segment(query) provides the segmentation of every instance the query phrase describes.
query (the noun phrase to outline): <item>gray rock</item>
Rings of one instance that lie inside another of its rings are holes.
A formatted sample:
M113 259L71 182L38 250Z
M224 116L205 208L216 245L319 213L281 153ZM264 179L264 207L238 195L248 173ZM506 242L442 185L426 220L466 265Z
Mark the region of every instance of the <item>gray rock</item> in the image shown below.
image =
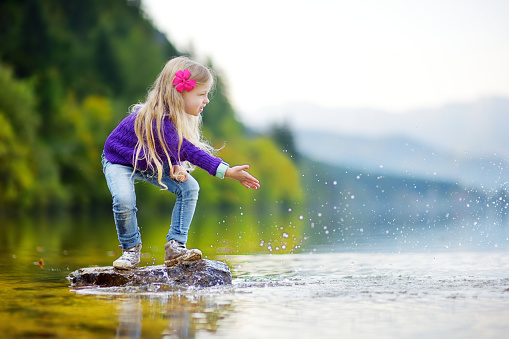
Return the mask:
M170 267L159 265L140 267L129 270L118 270L112 266L104 267L92 267L79 269L69 274L67 278L70 282L72 287L97 286L107 287L112 286L137 286L154 283L162 284L172 286L187 286L208 287L218 285L222 285L231 284L232 280L230 269L225 263L206 259L192 261L186 261Z

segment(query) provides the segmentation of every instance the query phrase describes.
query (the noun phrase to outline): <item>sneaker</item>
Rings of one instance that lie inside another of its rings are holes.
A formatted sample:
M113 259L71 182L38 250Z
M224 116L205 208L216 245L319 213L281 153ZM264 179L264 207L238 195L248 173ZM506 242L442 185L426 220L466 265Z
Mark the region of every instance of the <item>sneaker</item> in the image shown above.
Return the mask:
M165 250L165 266L172 266L183 261L187 261L198 260L202 258L202 252L197 249L187 249L184 244L181 243L174 240L171 240L164 246Z
M123 250L123 255L113 262L113 266L118 269L130 269L135 267L140 264L140 257L142 245L141 243L134 247L127 249Z

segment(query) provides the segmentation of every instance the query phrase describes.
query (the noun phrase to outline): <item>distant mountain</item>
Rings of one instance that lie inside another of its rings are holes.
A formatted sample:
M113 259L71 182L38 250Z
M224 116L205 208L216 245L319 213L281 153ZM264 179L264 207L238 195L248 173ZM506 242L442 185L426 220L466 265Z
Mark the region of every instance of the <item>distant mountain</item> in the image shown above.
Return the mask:
M396 175L407 177L454 182L466 187L483 188L489 189L504 186L509 180L509 169L507 160L499 156L483 156L471 157L467 155L461 156L442 150L433 147L406 137L377 137L371 138L360 136L350 136L332 132L297 130L295 134L295 141L298 151L312 159L333 165L374 173Z
M283 113L284 118L294 130L306 130L311 131L334 132L344 135L363 136L372 139L376 137L391 137L396 136L413 140L417 142L461 156L495 155L509 158L509 98L487 98L471 103L456 103L433 109L424 109L405 112L397 114L379 110L365 109L333 109L320 107L312 104L289 104L284 106L265 109L265 113L274 116L279 116Z
M298 104L288 105L283 108L295 136L295 143L299 151L310 158L331 164L373 172L451 181L470 187L493 189L508 185L509 177L509 134L507 130L509 125L509 98L488 98L472 103L452 104L436 109L422 109L399 114L393 114L382 111L363 109L328 109L308 104Z

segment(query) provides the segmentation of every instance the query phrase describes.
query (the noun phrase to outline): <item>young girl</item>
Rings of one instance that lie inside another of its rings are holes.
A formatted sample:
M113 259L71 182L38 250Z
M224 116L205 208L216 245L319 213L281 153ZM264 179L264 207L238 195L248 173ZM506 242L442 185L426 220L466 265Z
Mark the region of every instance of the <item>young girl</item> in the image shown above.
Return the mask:
M212 175L222 179L226 177L237 181L247 188L260 188L259 181L247 172L248 165L235 166L231 167L220 158L211 155L214 149L201 139L201 114L205 106L209 103L208 94L213 85L214 79L209 69L184 57L177 57L168 61L148 93L145 104L134 106L133 112L122 121L106 139L102 160L104 174L113 199L113 212L119 241L123 250L123 255L113 262L113 266L119 269L130 269L140 264L141 238L136 216L137 209L134 184L136 180L143 180L177 195L177 199L172 214L170 227L165 244L165 265L170 266L185 260L196 260L202 257L201 251L194 249L190 250L186 248L188 232L195 210L198 197L199 186L197 182L189 173L188 163L200 167Z

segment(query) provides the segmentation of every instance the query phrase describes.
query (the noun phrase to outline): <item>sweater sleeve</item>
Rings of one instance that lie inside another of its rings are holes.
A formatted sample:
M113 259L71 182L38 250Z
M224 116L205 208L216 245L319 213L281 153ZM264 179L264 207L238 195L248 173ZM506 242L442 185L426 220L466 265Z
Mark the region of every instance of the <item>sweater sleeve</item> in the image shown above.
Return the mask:
M219 165L222 161L222 159L211 155L184 138L181 146L180 155L180 161L187 161L194 165L199 167L206 171L211 175L215 176ZM172 158L178 159L177 153L178 147L178 136L173 125L170 121L165 121L165 140L168 148L172 154Z

